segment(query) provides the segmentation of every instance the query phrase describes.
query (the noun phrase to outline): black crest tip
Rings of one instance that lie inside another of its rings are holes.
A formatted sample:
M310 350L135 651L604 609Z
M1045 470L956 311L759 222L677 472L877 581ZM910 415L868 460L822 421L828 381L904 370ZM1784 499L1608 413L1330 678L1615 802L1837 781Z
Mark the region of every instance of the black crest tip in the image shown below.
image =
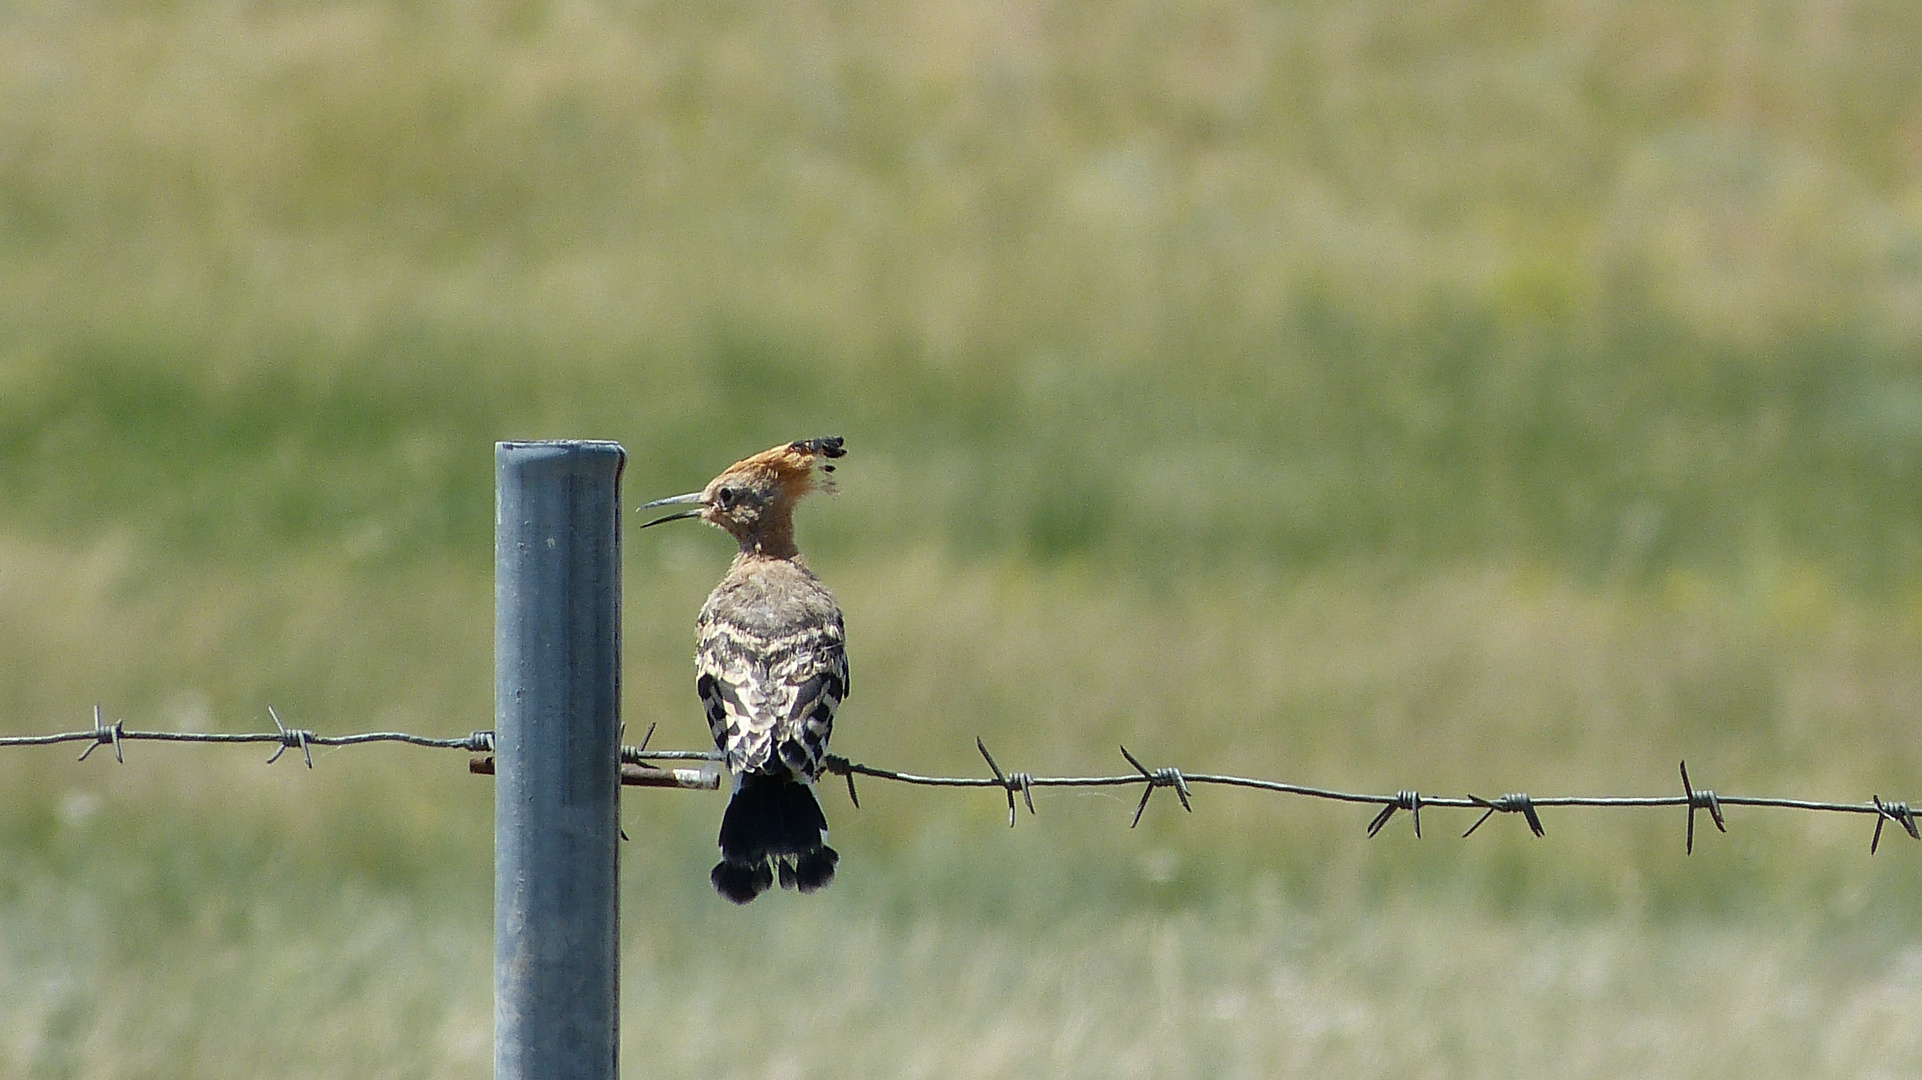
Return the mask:
M796 451L815 454L831 459L838 459L846 454L843 437L831 436L793 442L790 447Z

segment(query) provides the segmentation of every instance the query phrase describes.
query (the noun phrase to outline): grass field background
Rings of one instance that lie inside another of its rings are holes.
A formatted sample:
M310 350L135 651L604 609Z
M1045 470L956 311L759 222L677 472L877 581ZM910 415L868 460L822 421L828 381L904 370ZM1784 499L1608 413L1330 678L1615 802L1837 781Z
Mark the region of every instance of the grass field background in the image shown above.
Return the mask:
M847 609L853 682L835 746L860 761L924 771L977 771L976 734L1012 769L1115 772L1123 742L1149 762L1382 792L1670 793L1678 760L1722 793L1922 799L1922 13L1906 2L1348 3L1155 2L241 3L15 4L0 12L0 733L84 728L95 701L131 726L259 731L269 702L301 727L461 734L491 724L491 450L497 438L612 437L628 446L627 502L690 490L736 457L797 436L845 435L842 494L802 510L801 543ZM1547 812L1548 837L1435 811L1364 841L1365 810L1202 788L1191 816L1159 796L1132 833L1130 794L1045 792L1011 831L998 792L915 792L870 782L859 810L827 792L843 874L829 892L727 907L705 885L720 797L629 791L623 813L623 1071L723 1077L938 1076L1894 1077L1922 1073L1922 848L1895 832L1871 859L1868 819L1739 810L1683 857L1681 812ZM313 772L255 749L132 745L125 766L57 747L0 753L0 1074L25 1077L482 1077L491 1072L491 788L453 754L390 746L318 753ZM724 536L689 524L627 537L625 721L685 747L705 738L690 681L691 617L729 555Z

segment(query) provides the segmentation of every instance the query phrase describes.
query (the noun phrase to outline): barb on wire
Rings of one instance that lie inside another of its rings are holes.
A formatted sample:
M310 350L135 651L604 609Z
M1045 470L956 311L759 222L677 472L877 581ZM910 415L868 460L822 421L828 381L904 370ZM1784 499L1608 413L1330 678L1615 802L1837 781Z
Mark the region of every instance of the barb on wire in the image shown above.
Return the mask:
M1032 798L1033 776L1027 772L1004 774L978 735L976 741L977 748L988 765L995 778L1005 789L1007 797L1009 828L1013 828L1016 821L1015 793L1019 791L1031 815L1036 814Z
M100 745L111 742L118 763L125 763L121 744L124 737L124 721L117 719L110 729L102 726L101 706L96 703L93 710L94 729L92 733L93 741L78 757L77 761L83 761Z
M850 801L857 810L861 807L855 785L854 774L851 768L852 763L846 758L836 754L825 754L822 760L822 768L830 774L842 776L845 781Z
M1911 838L1922 839L1922 833L1919 833L1914 814L1906 802L1885 803L1877 794L1872 799L1878 813L1871 845L1871 854L1876 854L1885 821L1893 820L1902 825Z
M1718 831L1727 832L1720 801L1713 790L1696 790L1691 785L1685 759L1680 764L1680 772L1685 796L1688 801L1688 811L1685 844L1685 854L1692 854L1695 820L1697 809L1707 809Z
M1414 834L1418 840L1421 836L1420 811L1423 800L1418 792L1410 790L1402 790L1379 811L1367 828L1367 836L1371 839L1377 835L1397 810L1408 810L1413 820Z
M1496 812L1518 812L1523 815L1530 830L1537 838L1545 836L1545 831L1537 812L1535 803L1526 793L1508 793L1490 801L1471 794L1467 798L1476 806L1485 808L1485 812L1462 834L1464 839L1475 831Z
M1137 826L1150 797L1156 788L1166 786L1174 789L1183 809L1193 813L1186 778L1177 768L1164 768L1151 771L1146 768L1122 745L1119 750L1123 756L1148 782L1137 805L1130 828Z
M1011 827L1018 816L1016 794L1034 816L1033 789L1045 787L1143 787L1129 826L1137 826L1156 788L1172 788L1182 807L1192 813L1191 785L1210 784L1371 806L1376 810L1365 831L1370 838L1379 834L1397 811L1408 811L1419 839L1422 808L1472 809L1482 812L1462 835L1470 836L1497 812L1520 813L1534 837L1546 836L1540 810L1553 807L1634 808L1677 807L1687 809L1685 851L1692 853L1696 811L1706 810L1718 831L1727 832L1725 808L1739 806L1871 815L1876 819L1869 849L1876 853L1886 824L1893 822L1911 837L1922 840L1915 811L1909 802L1885 800L1878 794L1861 804L1772 797L1728 795L1694 787L1684 760L1681 765L1682 793L1656 796L1533 796L1517 792L1494 798L1424 795L1406 788L1391 795L1337 790L1250 777L1189 772L1174 767L1148 768L1124 745L1119 750L1134 772L1099 776L1041 776L1022 770L1004 770L979 737L975 742L991 776L936 776L879 768L833 754L822 758L823 771L845 778L851 802L858 808L856 775L916 786L1000 789L1006 799ZM277 743L269 764L296 747L312 769L312 747L397 742L425 747L465 750L476 756L469 766L476 773L492 773L495 733L482 729L446 739L389 730L330 736L302 728L288 728L272 705L267 708L276 730L244 733L128 730L123 719L106 724L101 706L94 706L91 729L32 735L0 735L0 749L73 742L86 743L80 761L102 746L113 746L116 760L123 762L126 741L194 743ZM655 727L651 724L638 745L620 748L621 775L625 784L711 790L719 786L719 769L664 769L653 763L667 761L723 762L717 750L649 750Z
M624 763L643 764L643 755L651 757L658 755L647 755L647 748L657 728L657 724L651 721L640 743L636 746L621 745L620 758ZM621 731L624 735L625 726L623 723Z
M313 762L310 743L314 735L312 731L301 729L288 729L282 722L271 703L267 709L278 731L280 745L266 763L270 765L277 761L287 749L297 747L301 750L307 767L313 770Z

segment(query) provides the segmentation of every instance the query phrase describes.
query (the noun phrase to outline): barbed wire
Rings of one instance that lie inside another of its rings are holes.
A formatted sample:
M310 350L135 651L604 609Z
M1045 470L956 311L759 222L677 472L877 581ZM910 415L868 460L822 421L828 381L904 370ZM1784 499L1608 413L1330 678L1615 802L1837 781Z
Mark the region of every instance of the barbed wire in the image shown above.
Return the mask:
M98 705L94 709L92 729L34 735L0 736L0 749L77 742L88 743L77 760L84 761L100 746L112 745L116 761L124 763L124 742L147 741L198 744L278 743L266 764L274 764L289 749L299 749L309 770L315 766L310 748L395 742L431 748L467 750L474 755L469 771L481 774L493 774L494 733L489 730L474 731L465 736L441 738L394 731L377 731L325 737L311 729L286 727L271 704L267 709L276 731L243 733L211 732L147 731L126 728L122 719L106 725ZM711 790L718 787L718 774L702 770L656 769L629 758L629 752L640 748L622 747L621 783L628 786L670 787Z
M1119 752L1135 772L1115 775L1083 776L1043 776L1024 771L1004 771L979 737L975 741L991 776L932 776L876 767L831 754L823 758L824 771L844 778L851 803L859 808L856 775L922 787L999 788L1006 794L1009 828L1017 822L1017 798L1034 815L1034 788L1086 788L1143 786L1129 828L1137 827L1155 790L1170 788L1185 811L1193 812L1191 787L1198 785L1237 787L1380 808L1366 827L1366 837L1376 837L1397 812L1408 811L1416 838L1420 838L1423 808L1476 809L1483 811L1461 836L1471 836L1495 813L1519 813L1535 838L1547 835L1539 813L1542 808L1687 808L1685 850L1692 854L1697 811L1706 810L1716 830L1727 833L1725 807L1740 806L1875 815L1870 854L1877 853L1885 825L1893 821L1912 838L1922 840L1910 802L1886 800L1874 793L1866 804L1761 796L1726 795L1692 786L1685 760L1680 764L1681 794L1645 796L1535 796L1515 791L1495 797L1426 795L1404 788L1391 795L1352 792L1257 778L1188 771L1173 767L1148 768L1123 744ZM390 730L325 737L311 729L286 727L273 707L267 707L276 731L243 733L128 730L121 719L107 725L96 705L92 729L34 735L0 735L0 749L79 742L88 744L77 760L83 761L101 746L112 745L116 761L124 762L124 742L151 741L197 744L277 743L266 764L274 764L288 749L299 749L308 768L313 768L311 748L393 742L471 752L470 771L493 774L494 732L476 730L462 737L437 738ZM719 786L719 769L661 769L650 763L661 761L724 762L724 755L715 750L648 750L656 726L650 725L640 744L619 748L623 785L712 790Z
M354 745L381 742L401 742L424 747L489 751L492 747L492 732L475 732L461 738L436 738L401 732L380 731L326 737L310 729L286 728L272 705L267 708L277 731L248 733L149 731L127 729L123 719L109 725L103 722L100 706L95 706L92 729L37 735L0 735L0 748L80 742L90 743L77 760L85 760L98 746L112 745L117 761L124 762L123 743L131 741L152 741L186 743L279 743L279 747L268 761L271 765L288 749L300 748L308 768L313 767L310 747Z

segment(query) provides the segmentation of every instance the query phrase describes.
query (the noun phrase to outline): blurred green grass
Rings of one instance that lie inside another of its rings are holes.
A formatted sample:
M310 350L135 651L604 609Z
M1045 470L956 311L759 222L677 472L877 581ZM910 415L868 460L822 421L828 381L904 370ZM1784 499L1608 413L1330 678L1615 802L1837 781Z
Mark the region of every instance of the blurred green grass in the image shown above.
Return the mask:
M1729 792L1912 797L1922 768L1912 721L1922 687L1922 14L1894 0L1837 4L1155 3L171 3L11 6L0 22L0 731L81 727L94 700L140 725L258 729L268 702L305 727L467 732L490 717L490 443L508 437L620 438L630 501L687 490L739 455L799 435L848 436L842 495L803 512L803 544L848 611L856 677L836 748L883 765L969 771L977 733L1013 768L1109 771L1122 741L1153 762L1376 790L1669 792L1685 755L1698 782ZM1489 827L1460 843L1444 814L1363 844L1354 811L1208 789L1191 817L1159 802L1130 834L1126 796L1051 793L1010 833L993 794L917 795L868 784L861 812L830 796L844 879L813 902L724 911L704 890L716 801L636 796L626 811L626 1057L704 1075L1201 1074L1902 1075L1922 1062L1905 1009L1917 983L1914 855L1904 837L1870 861L1864 822L1740 812L1683 859L1678 815L1551 813L1545 842ZM230 753L136 746L125 768L18 750L1 759L0 1008L0 1071L24 1076L477 1075L486 1073L489 790L450 758L402 749L340 751L311 773ZM628 538L626 719L699 744L687 662L691 616L727 556L723 538L692 528Z

